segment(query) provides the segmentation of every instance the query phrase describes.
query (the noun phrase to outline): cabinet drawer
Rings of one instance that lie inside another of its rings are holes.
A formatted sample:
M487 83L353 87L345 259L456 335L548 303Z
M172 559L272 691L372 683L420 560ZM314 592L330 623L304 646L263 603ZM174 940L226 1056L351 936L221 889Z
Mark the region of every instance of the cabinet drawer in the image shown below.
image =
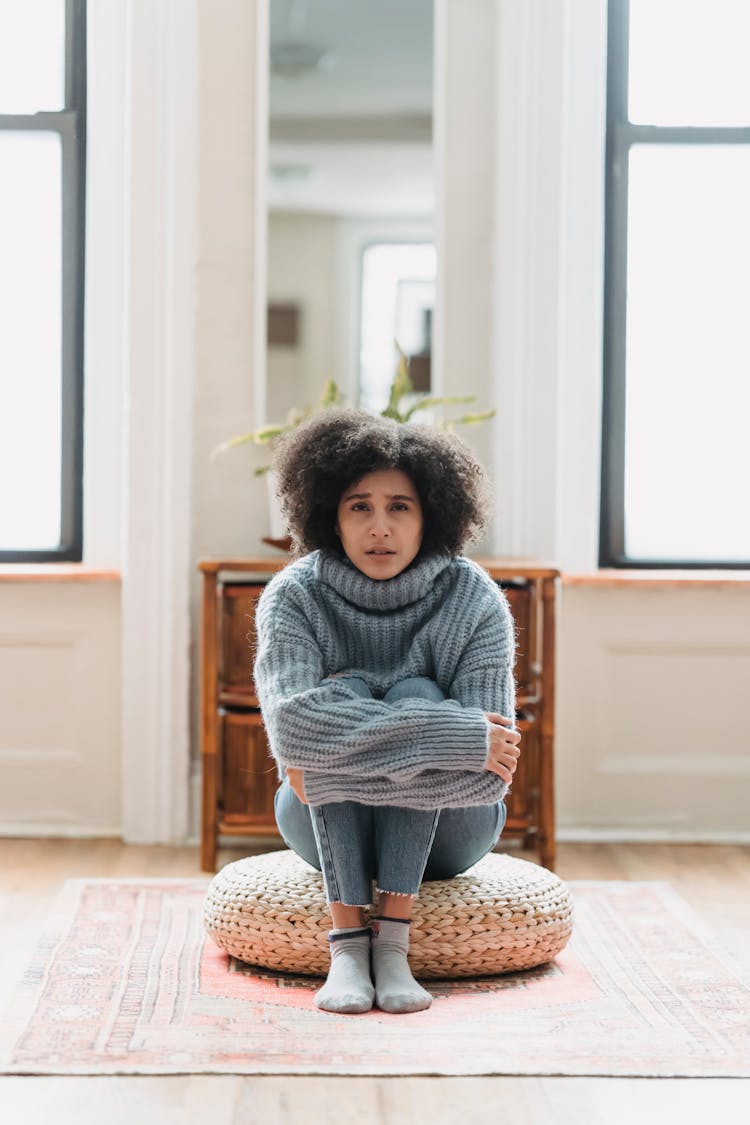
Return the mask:
M256 644L255 613L258 600L264 588L264 584L225 584L220 588L222 609L220 659L218 672L219 684L219 701L224 704L257 707L258 703L252 678L252 669L255 656Z
M270 754L260 712L238 713L220 712L221 768L218 784L218 800L222 830L230 834L233 829L241 833L253 831L271 833L277 832L273 806L274 795L278 782L275 763Z

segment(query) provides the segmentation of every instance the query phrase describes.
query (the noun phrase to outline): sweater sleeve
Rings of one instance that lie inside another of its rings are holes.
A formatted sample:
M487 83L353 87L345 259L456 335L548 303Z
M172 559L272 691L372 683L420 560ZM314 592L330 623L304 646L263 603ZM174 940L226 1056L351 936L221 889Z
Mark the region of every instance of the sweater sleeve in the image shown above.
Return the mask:
M465 644L450 687L449 695L464 707L479 708L484 712L499 713L511 719L515 729L515 685L514 674L515 652L515 626L506 597L496 584L484 586L485 603L478 626L469 641Z
M362 779L384 778L403 784L426 770L484 772L488 749L488 724L480 708L466 708L453 699L440 703L410 698L391 704L358 696L342 678L324 679L323 658L304 614L283 589L269 587L259 601L256 618L258 647L254 669L254 679L271 748L279 766L305 769L307 796L309 770L311 787L326 788L325 775L352 776Z

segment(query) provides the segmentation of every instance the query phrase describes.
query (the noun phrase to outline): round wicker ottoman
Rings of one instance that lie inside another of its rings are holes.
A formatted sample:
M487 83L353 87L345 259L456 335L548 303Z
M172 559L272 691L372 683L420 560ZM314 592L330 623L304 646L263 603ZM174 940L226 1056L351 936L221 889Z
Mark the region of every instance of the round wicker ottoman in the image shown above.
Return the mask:
M414 903L409 960L414 975L423 978L473 977L531 968L550 961L565 947L572 929L572 897L563 882L551 872L535 863L491 852L465 873L452 879L424 882ZM279 851L231 862L212 879L204 903L204 920L207 933L218 946L239 960L272 969L301 974L326 975L330 962L327 934L331 926L321 874L291 851Z

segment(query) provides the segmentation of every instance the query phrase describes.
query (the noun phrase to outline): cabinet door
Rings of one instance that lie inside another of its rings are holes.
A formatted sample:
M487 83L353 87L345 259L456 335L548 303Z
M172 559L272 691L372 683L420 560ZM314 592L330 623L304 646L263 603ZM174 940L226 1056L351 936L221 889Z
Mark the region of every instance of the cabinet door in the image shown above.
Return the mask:
M278 782L275 763L270 754L260 712L241 713L221 712L222 768L219 784L219 799L221 830L231 834L232 830L273 834L277 832L273 806L274 795Z
M252 678L252 671L256 647L255 614L257 602L264 588L263 584L227 583L220 586L221 606L221 638L219 672L219 701L224 704L257 707L258 703Z
M515 677L519 696L525 695L530 689L532 677L531 666L535 658L534 648L532 603L533 587L528 582L502 586L508 599L516 630L516 650Z
M534 716L522 713L517 718L517 726L521 733L521 753L509 795L505 801L508 812L508 820L521 824L528 828L529 824L533 823L537 814L538 796L538 726Z

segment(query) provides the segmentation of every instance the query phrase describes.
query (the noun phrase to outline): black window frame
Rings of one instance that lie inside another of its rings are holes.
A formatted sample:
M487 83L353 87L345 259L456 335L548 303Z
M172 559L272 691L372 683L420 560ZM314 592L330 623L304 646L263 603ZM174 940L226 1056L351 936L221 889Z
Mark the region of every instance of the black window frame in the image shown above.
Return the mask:
M41 562L81 562L83 555L83 422L84 400L84 303L86 127L86 0L65 0L65 101L61 110L45 110L32 114L0 114L0 131L37 131L57 133L61 142L62 240L62 273L61 284L62 306L61 379L62 383L61 525L59 546L47 549L0 549L0 563Z
M602 439L599 566L635 569L742 569L750 567L750 561L634 558L625 554L625 447L627 224L629 151L633 144L750 144L750 127L641 125L628 120L629 28L629 0L608 0L605 225Z

